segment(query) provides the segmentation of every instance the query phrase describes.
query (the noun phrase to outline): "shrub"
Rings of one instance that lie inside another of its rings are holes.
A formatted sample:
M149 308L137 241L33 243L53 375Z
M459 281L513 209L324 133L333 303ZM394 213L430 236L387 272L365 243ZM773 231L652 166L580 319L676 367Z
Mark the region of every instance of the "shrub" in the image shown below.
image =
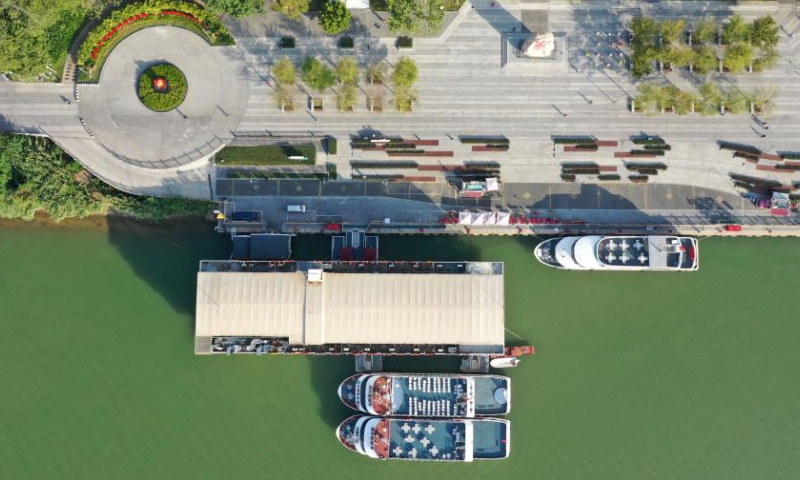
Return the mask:
M686 67L694 62L695 51L690 47L686 46L672 47L671 46L665 50L662 60L668 62L674 68L679 68Z
M326 146L326 153L330 155L336 155L337 153L337 147L338 143L336 138L332 136L328 136L327 135L325 144Z
M414 61L408 57L403 56L396 62L392 76L392 80L395 86L400 87L411 87L416 82L418 75L418 70Z
M661 137L655 136L650 136L646 137L639 137L633 139L633 143L637 145L645 145L645 149L647 145L664 145L665 141Z
M321 93L332 86L335 82L335 78L333 72L318 60L312 57L306 57L302 66L302 78L305 83L316 90Z
M418 95L415 89L402 86L396 86L394 93L394 102L396 110L400 112L411 112L413 104L418 103Z
M596 145L597 141L595 138L582 136L584 137L557 136L553 136L552 139L555 144L580 145Z
M572 174L561 174L560 176L563 182L575 182L576 178L576 175Z
M352 37L346 36L339 39L338 44L339 48L344 49L353 49L354 47L354 40Z
M416 0L388 0L388 7L389 15L388 24L390 31L401 33L414 33L416 30L416 23L415 14L417 9Z
M296 42L294 37L290 36L283 36L279 41L279 47L282 49L294 49L296 45Z
M634 183L647 183L649 178L647 175L632 175L628 177L631 182Z
M510 140L504 137L476 136L462 136L458 138L462 144L481 144L504 145L510 145Z
M617 181L621 179L620 175L616 174L602 174L598 176L598 180L603 181Z
M400 36L402 37L398 37L396 44L398 49L409 49L413 48L413 39L410 37L404 36Z
M335 35L345 31L350 27L351 19L351 14L343 2L336 0L332 1L325 1L320 16L320 23L324 31L330 34Z
M163 112L175 109L182 103L185 98L187 91L187 85L185 76L178 68L170 64L165 63L151 66L141 74L139 81L139 97L143 104L154 111ZM165 79L168 85L168 89L165 93L154 90L154 81L157 77Z
M295 83L296 75L296 71L294 63L288 57L283 57L274 64L271 71L277 82L282 85L290 85Z

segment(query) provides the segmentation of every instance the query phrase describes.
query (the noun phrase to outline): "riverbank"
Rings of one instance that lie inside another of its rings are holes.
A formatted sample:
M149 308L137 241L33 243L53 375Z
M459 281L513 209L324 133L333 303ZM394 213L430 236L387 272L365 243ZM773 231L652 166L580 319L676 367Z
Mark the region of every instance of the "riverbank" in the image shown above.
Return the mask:
M335 386L354 370L352 357L197 357L192 354L196 271L200 258L228 258L231 241L198 219L155 225L118 217L55 224L0 222L0 299L2 303L0 377L8 387L0 398L0 478L144 478L153 474L178 478L218 478L229 474L338 479L378 476L391 480L416 475L456 475L460 478L513 477L620 479L793 479L800 465L795 452L800 420L793 412L800 387L789 367L800 360L796 347L800 332L790 300L800 285L790 266L800 262L797 239L708 239L701 242L703 265L699 272L684 274L566 273L540 266L531 256L535 238L451 236L381 236L382 259L499 260L506 264L506 318L509 342L521 337L537 346L537 353L509 372L515 381L511 459L468 465L380 462L352 454L337 443L332 429L350 413L336 398ZM458 371L457 359L386 359L386 369L402 371ZM329 236L296 236L292 250L299 259L321 259L330 254Z
M56 222L66 219L77 219L100 215L115 214L127 216L142 220L161 220L177 216L192 215L207 215L213 208L214 203L178 198L165 198L130 195L116 190L92 175L48 138L0 134L0 218L31 220L37 215L45 215Z

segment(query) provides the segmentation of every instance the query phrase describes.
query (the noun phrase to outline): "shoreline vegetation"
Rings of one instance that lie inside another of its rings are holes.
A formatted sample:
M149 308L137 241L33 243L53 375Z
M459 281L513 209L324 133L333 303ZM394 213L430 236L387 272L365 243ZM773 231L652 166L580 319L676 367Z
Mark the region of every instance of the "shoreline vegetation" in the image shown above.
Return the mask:
M213 208L213 202L175 198L165 198L131 195L117 190L95 177L48 138L0 134L0 218L11 219L33 220L43 214L55 222L67 219L80 219L98 215L123 215L141 220L156 221L182 216L203 216Z

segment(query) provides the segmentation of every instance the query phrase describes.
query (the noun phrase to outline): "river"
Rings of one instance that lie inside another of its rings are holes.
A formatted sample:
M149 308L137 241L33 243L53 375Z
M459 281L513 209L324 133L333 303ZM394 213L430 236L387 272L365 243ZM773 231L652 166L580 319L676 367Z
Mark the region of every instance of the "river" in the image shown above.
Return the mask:
M195 276L199 259L229 257L229 240L198 220L151 226L120 218L58 224L0 222L0 475L2 479L286 478L325 479L494 478L647 480L678 479L795 479L800 468L800 374L800 326L795 295L800 291L800 241L795 239L708 239L701 242L701 270L696 273L583 273L554 271L536 263L532 257L533 238L418 237L381 237L383 259L500 260L505 262L508 341L534 343L538 353L507 373L514 378L511 459L462 465L375 461L343 449L334 436L335 425L350 413L336 398L335 387L353 368L352 357L200 357L192 355ZM457 359L387 360L386 369L457 371ZM297 258L324 258L330 251L327 237L297 237L293 246Z

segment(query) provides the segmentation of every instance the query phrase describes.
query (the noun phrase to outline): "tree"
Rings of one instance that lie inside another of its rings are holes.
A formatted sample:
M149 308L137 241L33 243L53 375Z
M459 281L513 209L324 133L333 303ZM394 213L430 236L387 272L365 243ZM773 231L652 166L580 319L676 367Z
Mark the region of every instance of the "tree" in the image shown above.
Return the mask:
M778 28L775 21L772 16L767 15L754 20L751 26L752 34L752 40L753 44L763 47L776 47L779 40L779 35Z
M388 5L389 17L388 22L389 28L392 32L404 34L411 34L416 32L416 19L415 15L417 10L417 5L416 0L388 0Z
M748 68L753 59L754 52L752 47L744 43L740 43L732 46L727 49L726 56L723 62L724 66L731 72L741 72Z
M777 94L777 90L773 87L769 88L758 88L754 90L750 96L751 100L754 104L757 114L764 117L770 117L774 113L775 107L774 99Z
M685 46L674 47L670 45L662 57L662 61L669 63L674 68L679 68L686 67L694 61L694 51L691 47Z
M386 75L386 64L382 62L378 62L369 66L366 72L367 81L371 83L383 83Z
M725 93L725 101L728 111L734 114L741 114L749 111L750 105L750 99L741 91L738 89L731 89Z
M704 115L714 115L719 113L721 104L723 103L723 95L718 86L712 82L706 82L700 87L699 92L702 99L702 106L701 113Z
M774 67L777 62L779 58L779 55L776 48L770 47L769 48L762 50L758 56L753 63L753 67L755 71L762 71Z
M307 56L302 65L302 78L305 83L316 90L321 94L335 83L335 78L332 71L315 58Z
M444 17L444 9L439 0L418 0L415 15L418 19L416 31L428 34L438 32L441 28Z
M654 44L660 31L656 21L648 17L634 17L631 21L630 27L633 36L632 43L640 45L647 44Z
M310 0L275 0L273 4L273 9L280 12L288 18L294 20L299 20L302 15L308 12Z
M409 88L416 82L418 74L418 70L414 61L408 57L404 56L396 62L392 76L392 81L395 86Z
M338 0L329 0L325 1L320 16L320 23L325 32L335 35L345 31L350 27L351 19L351 14L342 1Z
M283 57L274 64L271 71L277 82L282 85L289 85L295 83L296 71L294 63L288 57Z
M635 51L631 58L631 73L633 77L637 78L648 75L652 72L652 58L644 52Z
M711 47L705 45L695 51L693 61L693 68L696 73L704 74L718 69L719 62L715 52Z
M410 112L414 104L418 103L418 92L413 88L402 86L396 88L394 92L394 104L397 111L402 112Z
M66 55L73 38L83 25L89 13L85 0L0 0L0 72L13 72L13 78L24 80L32 80L41 74L51 75L48 68L59 64Z
M341 83L346 84L355 85L358 80L358 69L356 60L352 58L347 57L339 60L336 67L336 76Z
M675 20L665 20L661 23L660 30L661 30L662 42L666 44L672 43L678 40L681 35L685 32L686 25L686 21L682 19Z
M722 41L726 44L733 44L733 43L746 41L750 38L751 32L751 28L739 14L734 14L729 18L729 22L723 27Z
M255 13L259 13L263 11L263 0L206 0L205 3L206 8L216 12L226 13L234 17L245 17Z
M356 103L356 87L351 84L346 84L340 89L339 94L337 98L337 108L343 112L352 111L352 110Z
M709 18L698 21L694 25L693 41L704 43L709 43L715 40L718 28L715 22Z

